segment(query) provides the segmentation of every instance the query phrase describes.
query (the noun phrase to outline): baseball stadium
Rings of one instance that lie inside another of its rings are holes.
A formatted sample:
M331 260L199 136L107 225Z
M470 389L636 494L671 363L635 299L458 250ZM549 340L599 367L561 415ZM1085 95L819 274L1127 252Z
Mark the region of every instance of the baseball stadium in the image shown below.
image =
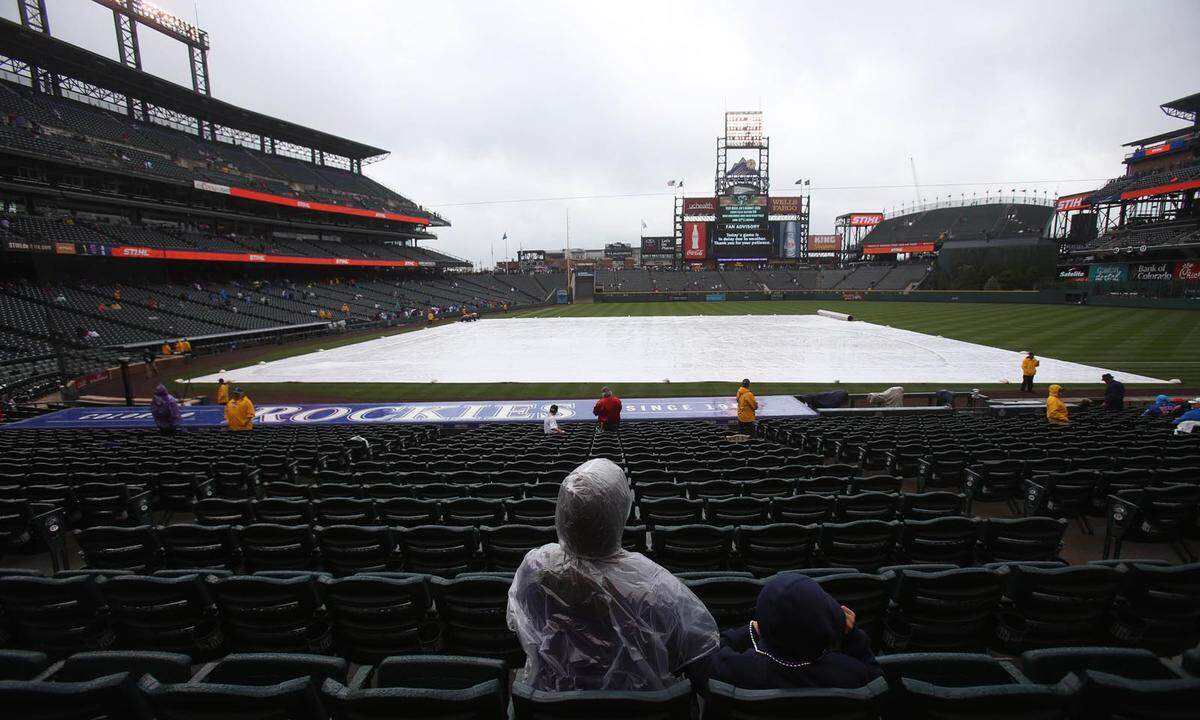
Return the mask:
M1200 370L1200 93L1163 101L1147 136L1111 149L1111 178L1066 196L1011 185L884 208L851 198L815 233L822 196L807 180L781 183L763 110L724 112L711 187L659 193L669 232L602 241L577 235L485 265L448 252L437 234L456 227L453 208L421 205L422 187L392 188L363 170L389 160L389 150L220 99L209 77L209 33L141 0L75 0L114 18L116 58L56 36L45 1L21 0L0 25L0 700L20 718L418 718L466 720L869 718L1192 718L1200 690ZM190 87L148 72L139 45L149 35L187 55ZM776 148L790 141L779 117Z

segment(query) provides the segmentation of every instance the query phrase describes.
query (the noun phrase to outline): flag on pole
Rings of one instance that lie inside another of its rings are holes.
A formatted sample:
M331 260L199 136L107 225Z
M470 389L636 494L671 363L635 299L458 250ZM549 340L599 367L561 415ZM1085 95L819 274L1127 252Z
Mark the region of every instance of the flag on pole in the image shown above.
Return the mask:
M647 224L643 219L641 222L641 228L644 230L648 228Z
M507 240L507 233L505 232L502 237L502 240Z
M675 187L677 182L676 180L669 180L667 184L669 188L670 187Z

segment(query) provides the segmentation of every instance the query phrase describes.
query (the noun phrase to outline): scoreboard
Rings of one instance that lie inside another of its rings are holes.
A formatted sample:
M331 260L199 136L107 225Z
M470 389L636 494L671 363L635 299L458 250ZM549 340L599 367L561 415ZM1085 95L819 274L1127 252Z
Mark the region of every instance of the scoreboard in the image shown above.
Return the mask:
M763 260L775 255L768 226L768 199L765 195L749 194L737 194L718 197L717 219L715 235L712 239L712 256L717 259Z

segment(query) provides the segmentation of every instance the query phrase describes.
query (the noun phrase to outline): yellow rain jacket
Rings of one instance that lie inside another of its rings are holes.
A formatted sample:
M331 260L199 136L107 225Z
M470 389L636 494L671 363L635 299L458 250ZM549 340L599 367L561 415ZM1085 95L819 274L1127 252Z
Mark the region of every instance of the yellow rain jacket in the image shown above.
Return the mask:
M1034 376L1040 363L1037 359L1026 356L1021 363L1022 374L1025 376Z
M252 429L255 410L254 406L248 397L244 396L239 400L232 400L226 404L225 416L230 431L248 431Z
M1057 384L1049 386L1049 393L1046 403L1046 416L1049 423L1064 425L1069 423L1068 411L1066 406L1060 398L1062 387Z
M164 343L161 349L161 354L167 356L172 355L172 349L169 343Z
M223 384L219 384L216 391L216 401L218 404L227 405L229 400L229 385L226 383Z
M755 396L749 388L743 387L739 387L737 394L737 407L738 405L737 417L739 422L754 422L756 418L756 411L759 407Z

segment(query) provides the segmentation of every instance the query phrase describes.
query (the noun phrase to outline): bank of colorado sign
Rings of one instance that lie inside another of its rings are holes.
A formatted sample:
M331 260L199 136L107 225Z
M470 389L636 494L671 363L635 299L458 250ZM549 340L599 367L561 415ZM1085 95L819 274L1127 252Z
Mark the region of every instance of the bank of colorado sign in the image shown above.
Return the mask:
M527 401L373 404L264 405L256 409L255 423L266 425L314 426L319 425L430 424L475 425L497 423L541 423L551 404L558 404L558 416L561 422L595 422L591 412L594 400ZM737 412L736 398L731 397L703 397L624 399L622 421L659 420L733 420ZM153 428L154 421L148 407L118 408L72 408L0 426L1 429L100 428ZM758 417L816 417L817 413L792 396L760 396ZM182 407L183 427L188 428L215 428L224 425L224 407L215 405Z

